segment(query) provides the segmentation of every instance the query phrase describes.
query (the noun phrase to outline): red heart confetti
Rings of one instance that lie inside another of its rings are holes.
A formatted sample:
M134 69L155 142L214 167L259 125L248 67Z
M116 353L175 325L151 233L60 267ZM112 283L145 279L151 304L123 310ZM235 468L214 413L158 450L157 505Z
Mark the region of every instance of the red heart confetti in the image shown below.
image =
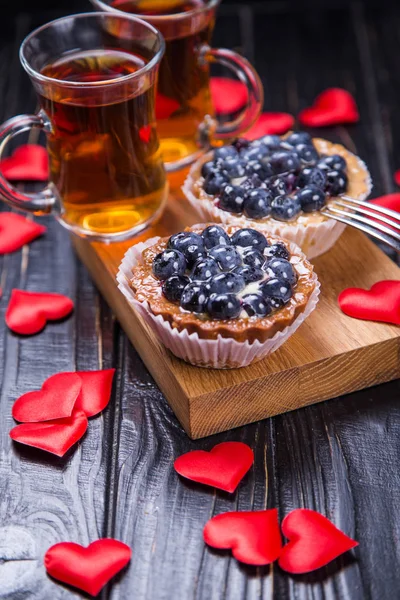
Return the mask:
M396 184L400 186L400 169L396 171L394 175L394 179L396 183Z
M261 114L257 121L243 137L251 141L258 139L267 134L275 135L280 135L285 133L293 127L295 121L293 116L287 113L273 112L266 112Z
M51 547L46 553L44 559L45 568L50 576L62 582L84 591L93 596L97 596L102 588L107 584L109 580L125 567L131 559L131 550L126 544L114 539L104 538L91 543L87 548L71 542L62 542Z
M162 120L167 119L172 116L174 112L175 112L180 108L180 104L174 99L169 98L160 93L158 93L156 97L155 109L156 115L156 119Z
M46 421L70 417L82 388L82 381L79 375L74 373L59 373L50 377L44 382L40 391L35 391L29 392L19 397L13 405L12 416L16 421L28 423Z
M5 178L12 181L47 181L49 178L49 163L47 151L44 147L36 144L29 144L27 145L22 145L16 149L12 156L5 158L0 161L0 170Z
M253 464L254 458L253 452L249 446L240 442L225 442L215 446L210 452L202 451L191 451L177 458L174 463L175 470L182 476L193 481L216 487L217 488L232 493Z
M10 437L16 442L41 449L61 457L76 443L80 440L87 430L88 422L86 415L81 411L74 411L70 417L38 423L23 423L13 428L10 432Z
M203 532L204 539L207 544L218 549L232 549L232 554L237 560L247 564L256 565L266 565L275 561L280 555L282 546L277 509L249 512L230 512L218 515L207 522Z
M75 408L84 412L87 417L92 417L103 411L108 404L110 399L115 368L106 370L92 371L80 371L75 374L80 377L82 385L81 391L76 402Z
M18 250L46 232L46 228L17 214L9 212L2 212L0 215L0 254L10 253Z
M31 335L40 332L45 326L48 320L58 320L64 318L72 312L74 305L71 299L61 294L47 293L39 293L29 292L13 288L6 312L5 318L7 326L14 332L23 335Z
M248 93L246 85L241 81L223 77L212 77L210 82L212 99L215 110L217 114L229 114L237 112L245 106L248 100Z
M307 509L296 509L286 516L282 523L282 531L285 537L290 540L283 548L278 562L281 568L289 573L300 574L312 571L324 566L345 552L357 546L357 542L346 535L324 516L315 511Z
M312 106L301 111L298 117L301 124L310 127L318 127L329 126L348 123L356 123L359 119L359 114L356 102L350 93L346 90L339 88L329 88L317 96L316 100Z
M393 324L400 325L400 281L392 280L384 280L374 284L369 291L361 288L348 288L342 291L337 299L341 310L350 317L367 320L384 322Z

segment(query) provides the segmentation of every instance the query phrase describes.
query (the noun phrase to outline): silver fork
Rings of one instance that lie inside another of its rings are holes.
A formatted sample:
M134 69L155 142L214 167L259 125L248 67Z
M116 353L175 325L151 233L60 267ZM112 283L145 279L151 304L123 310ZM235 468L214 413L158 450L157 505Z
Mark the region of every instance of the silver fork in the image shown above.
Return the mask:
M332 201L320 211L326 216L356 228L376 238L390 246L400 253L400 213L387 208L375 205L343 195L339 198Z

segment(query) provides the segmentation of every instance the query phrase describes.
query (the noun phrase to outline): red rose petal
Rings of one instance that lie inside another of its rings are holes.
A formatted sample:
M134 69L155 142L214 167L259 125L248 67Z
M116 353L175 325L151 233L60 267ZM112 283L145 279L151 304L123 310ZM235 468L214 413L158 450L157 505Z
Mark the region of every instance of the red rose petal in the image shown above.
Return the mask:
M100 591L107 583L113 577L127 565L131 559L131 550L126 544L114 539L100 539L90 544L87 548L75 543L67 542L58 543L50 548L46 553L44 559L45 568L50 576L62 582L84 591L93 596L97 596Z
M168 119L175 112L180 108L180 104L175 100L167 97L160 93L158 93L156 97L155 111L156 113L156 119Z
M49 163L47 151L44 147L36 144L30 144L26 145L22 145L16 149L13 155L0 161L0 169L4 177L11 181L47 181L49 178Z
M298 116L300 123L305 126L312 127L320 127L348 123L356 123L359 119L359 114L356 102L350 93L346 90L339 88L330 88L318 95L313 105L309 108L304 109Z
M360 319L384 322L393 324L400 325L400 281L392 280L384 280L374 284L370 290L358 288L348 288L342 291L338 298L338 302L341 309L345 314L351 317Z
M82 387L82 381L78 374L72 373L59 373L50 377L44 382L40 391L35 391L29 392L21 396L15 401L12 411L12 415L15 420L21 422L41 422L70 417Z
M31 335L39 332L44 328L48 320L58 320L63 318L70 314L74 307L72 300L64 295L48 293L37 293L14 289L12 292L5 316L6 324L13 332L24 335Z
M285 133L293 127L295 121L293 116L287 113L273 112L266 112L261 114L258 120L243 137L251 141L258 139L267 134L275 135L280 135Z
M96 415L102 411L108 404L110 399L115 369L107 369L109 370L89 371L80 371L75 374L81 378L82 388L75 405L75 409L82 410L88 418Z
M215 446L210 452L202 451L191 451L177 458L174 463L175 470L182 476L188 479L224 490L229 492L233 492L241 480L248 471L253 463L254 459L254 454L249 446L240 442L225 442Z
M309 572L324 566L345 552L357 546L358 543L336 528L331 521L316 511L305 509L296 509L286 516L282 523L282 532L290 541L283 548L279 560L280 567L289 573L298 574Z
M41 449L61 457L76 443L80 440L86 431L88 424L86 415L80 411L73 411L71 417L38 423L24 423L13 428L10 432L10 437L16 442Z
M229 114L237 112L245 106L248 100L248 93L246 85L241 81L223 77L212 77L210 82L212 99L215 110L217 114Z
M2 212L0 215L0 254L10 253L18 250L36 238L44 234L46 230L46 228L17 214L9 212Z
M232 549L233 556L238 560L244 563L254 565L266 565L272 563L279 557L282 545L278 519L277 509L270 510L249 512L230 512L218 515L207 522L203 533L205 542L210 546L221 549Z

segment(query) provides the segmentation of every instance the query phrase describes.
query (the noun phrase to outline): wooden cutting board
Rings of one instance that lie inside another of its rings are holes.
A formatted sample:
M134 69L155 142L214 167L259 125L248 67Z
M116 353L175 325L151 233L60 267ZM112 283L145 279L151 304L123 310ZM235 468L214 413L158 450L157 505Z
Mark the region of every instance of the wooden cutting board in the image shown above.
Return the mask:
M98 287L114 311L122 326L166 397L188 435L195 439L391 380L400 377L400 328L385 324L356 320L346 316L339 310L336 299L342 289L353 286L367 288L380 279L400 279L400 269L360 232L348 228L332 251L313 261L323 290L317 308L289 341L269 358L245 368L232 370L216 370L194 367L176 358L160 344L118 289L115 279L121 258L133 242L106 245L75 238L74 245L78 254L90 272ZM151 236L172 234L196 222L196 218L178 192L170 195L168 206L161 221L143 236L135 239L135 243Z

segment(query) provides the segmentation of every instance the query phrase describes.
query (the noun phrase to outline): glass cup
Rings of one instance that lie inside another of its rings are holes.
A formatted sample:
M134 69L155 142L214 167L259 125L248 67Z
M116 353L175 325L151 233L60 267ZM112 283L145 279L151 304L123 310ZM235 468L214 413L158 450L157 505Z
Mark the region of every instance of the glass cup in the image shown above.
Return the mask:
M106 11L110 14L134 14L150 23L162 33L166 42L166 51L160 67L156 108L157 125L160 139L163 158L168 172L178 170L194 162L212 143L238 137L247 131L254 123L260 114L263 102L263 90L261 82L255 70L245 58L230 50L210 48L210 43L216 17L216 11L221 0L90 0L96 9ZM247 87L248 92L247 103L243 110L231 122L215 122L210 86L210 71L209 67L211 63L220 63L231 70Z
M160 215L167 197L168 189L155 121L155 102L157 73L165 46L162 36L152 25L131 16L100 12L75 15L50 22L29 35L21 46L20 59L36 90L41 108L36 115L20 115L4 123L0 129L0 158L6 142L15 135L35 127L45 131L50 162L50 183L44 190L34 194L23 194L0 176L0 191L7 203L16 208L41 213L54 213L65 227L81 236L101 241L123 240L139 232Z

